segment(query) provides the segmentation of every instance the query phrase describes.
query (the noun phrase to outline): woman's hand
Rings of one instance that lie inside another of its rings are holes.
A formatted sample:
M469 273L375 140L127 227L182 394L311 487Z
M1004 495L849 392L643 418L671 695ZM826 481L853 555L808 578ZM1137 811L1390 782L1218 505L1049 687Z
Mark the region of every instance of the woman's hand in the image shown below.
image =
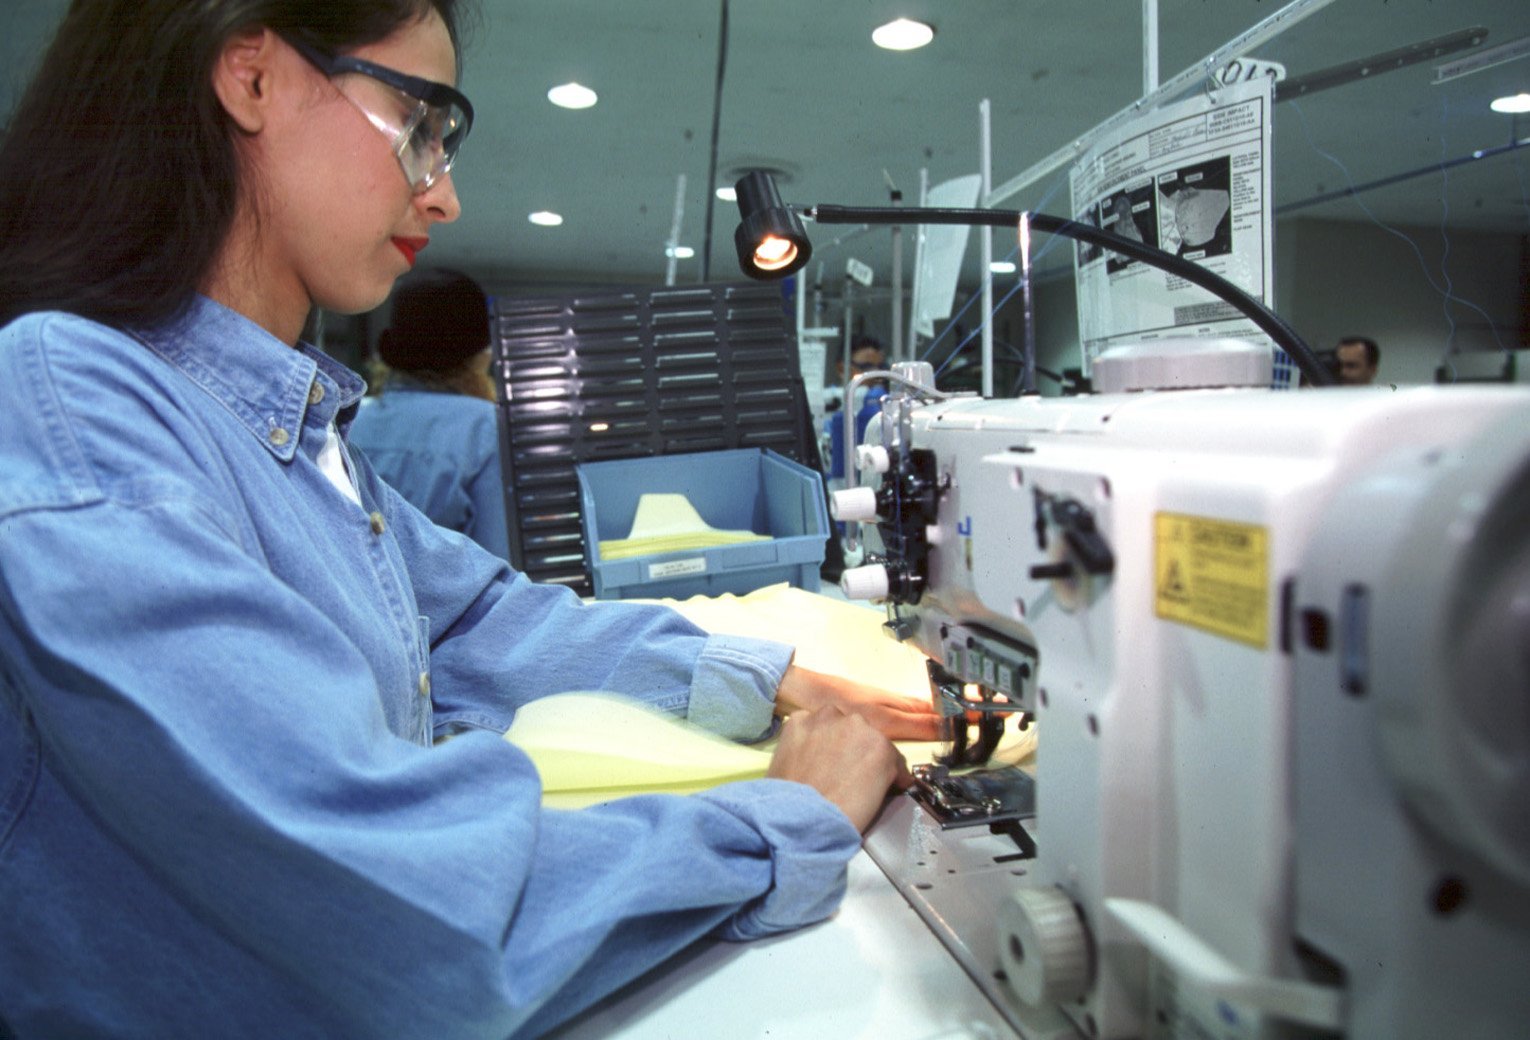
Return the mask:
M813 711L832 706L846 714L860 716L885 737L895 740L936 741L941 739L939 716L928 699L923 700L864 685L839 676L814 672L791 665L776 692L777 715L789 716L798 711Z
M850 714L830 704L817 710L796 710L785 723L766 776L772 778L790 780L809 785L844 812L858 831L864 832L875 819L892 788L906 788L913 782L902 754L861 716Z

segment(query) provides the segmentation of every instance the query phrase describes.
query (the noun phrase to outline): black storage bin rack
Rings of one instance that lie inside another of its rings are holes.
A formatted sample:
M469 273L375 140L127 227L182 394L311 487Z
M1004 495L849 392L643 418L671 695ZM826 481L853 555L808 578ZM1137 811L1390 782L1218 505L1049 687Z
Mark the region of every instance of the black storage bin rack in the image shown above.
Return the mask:
M495 356L500 442L512 563L536 582L567 584L582 596L593 595L575 466L581 462L743 448L767 448L816 469L821 469L801 379L796 340L778 284L747 283L582 292L543 297L495 299Z

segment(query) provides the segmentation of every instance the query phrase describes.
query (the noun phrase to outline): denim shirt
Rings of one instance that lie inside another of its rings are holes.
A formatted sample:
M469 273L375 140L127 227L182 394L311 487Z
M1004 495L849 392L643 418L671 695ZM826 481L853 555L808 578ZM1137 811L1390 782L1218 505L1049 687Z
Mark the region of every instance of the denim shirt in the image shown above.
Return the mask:
M364 399L350 430L350 443L364 452L379 475L405 498L439 525L464 533L500 558L509 559L509 541L495 407L491 402L463 394L429 389L395 376L380 397Z
M530 760L500 737L520 703L557 691L606 689L635 696L738 738L759 736L790 650L761 640L709 637L663 607L581 602L565 588L534 585L464 537L432 525L351 453L362 506L337 491L315 461L332 418L344 432L363 387L357 376L313 349L291 349L235 313L199 297L184 320L136 337L58 312L25 316L0 331L0 1036L490 1038L539 1034L705 934L744 939L822 919L836 906L859 836L846 818L809 787L772 779L724 786L699 796L637 796L578 811L544 810Z

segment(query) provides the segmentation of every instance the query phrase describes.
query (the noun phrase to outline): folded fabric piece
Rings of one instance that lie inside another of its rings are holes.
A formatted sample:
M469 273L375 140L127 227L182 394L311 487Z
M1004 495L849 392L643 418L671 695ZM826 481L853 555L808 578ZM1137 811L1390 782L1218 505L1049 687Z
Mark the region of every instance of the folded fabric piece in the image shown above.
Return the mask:
M744 595L696 596L681 600L660 600L709 632L746 635L775 640L797 648L793 663L808 670L850 678L869 686L928 702L931 693L925 655L909 644L895 640L884 630L885 612L866 605L811 592L783 583L758 589ZM1033 772L1037 729L1034 724L1022 731L1011 716L1003 738L989 761L991 766L1016 765ZM943 749L939 742L899 742L899 748L910 765L933 762Z
M539 699L519 708L505 739L530 756L542 780L545 804L571 808L638 793L692 793L724 783L764 777L770 761L770 751L739 745L633 700L608 693L567 693Z
M643 704L610 693L572 693L543 698L520 708L505 738L531 756L544 784L544 804L559 808L576 808L639 793L692 793L733 781L765 776L776 741L749 746L735 744L687 722L659 712ZM883 614L876 609L810 592L782 583L745 594L660 600L709 632L767 638L796 646L795 664L810 670L852 678L862 683L924 701L930 695L925 656L909 645L892 640L882 629ZM1033 773L1037 725L1020 730L1012 717L989 765L1017 765ZM932 762L943 748L938 742L899 742L899 747L910 765Z
M685 495L676 493L645 493L640 496L629 537L622 539L602 539L598 546L600 559L613 560L678 551L688 551L749 542L769 540L770 536L746 530L728 530L713 528L705 522Z

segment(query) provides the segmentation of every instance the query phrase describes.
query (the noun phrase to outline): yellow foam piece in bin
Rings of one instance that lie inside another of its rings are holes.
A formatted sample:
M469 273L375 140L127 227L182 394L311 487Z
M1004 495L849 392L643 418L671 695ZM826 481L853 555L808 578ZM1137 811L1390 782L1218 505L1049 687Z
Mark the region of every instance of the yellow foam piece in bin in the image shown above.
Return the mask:
M609 693L566 693L539 699L518 709L513 724L503 737L526 753L539 772L547 805L573 807L640 793L694 793L723 783L764 777L770 762L770 752L732 742L634 700Z
M749 542L769 540L769 536L746 530L732 530L713 528L705 522L685 495L676 493L645 493L640 496L631 530L627 539L602 539L598 546L600 559L613 560L678 551L695 550Z

